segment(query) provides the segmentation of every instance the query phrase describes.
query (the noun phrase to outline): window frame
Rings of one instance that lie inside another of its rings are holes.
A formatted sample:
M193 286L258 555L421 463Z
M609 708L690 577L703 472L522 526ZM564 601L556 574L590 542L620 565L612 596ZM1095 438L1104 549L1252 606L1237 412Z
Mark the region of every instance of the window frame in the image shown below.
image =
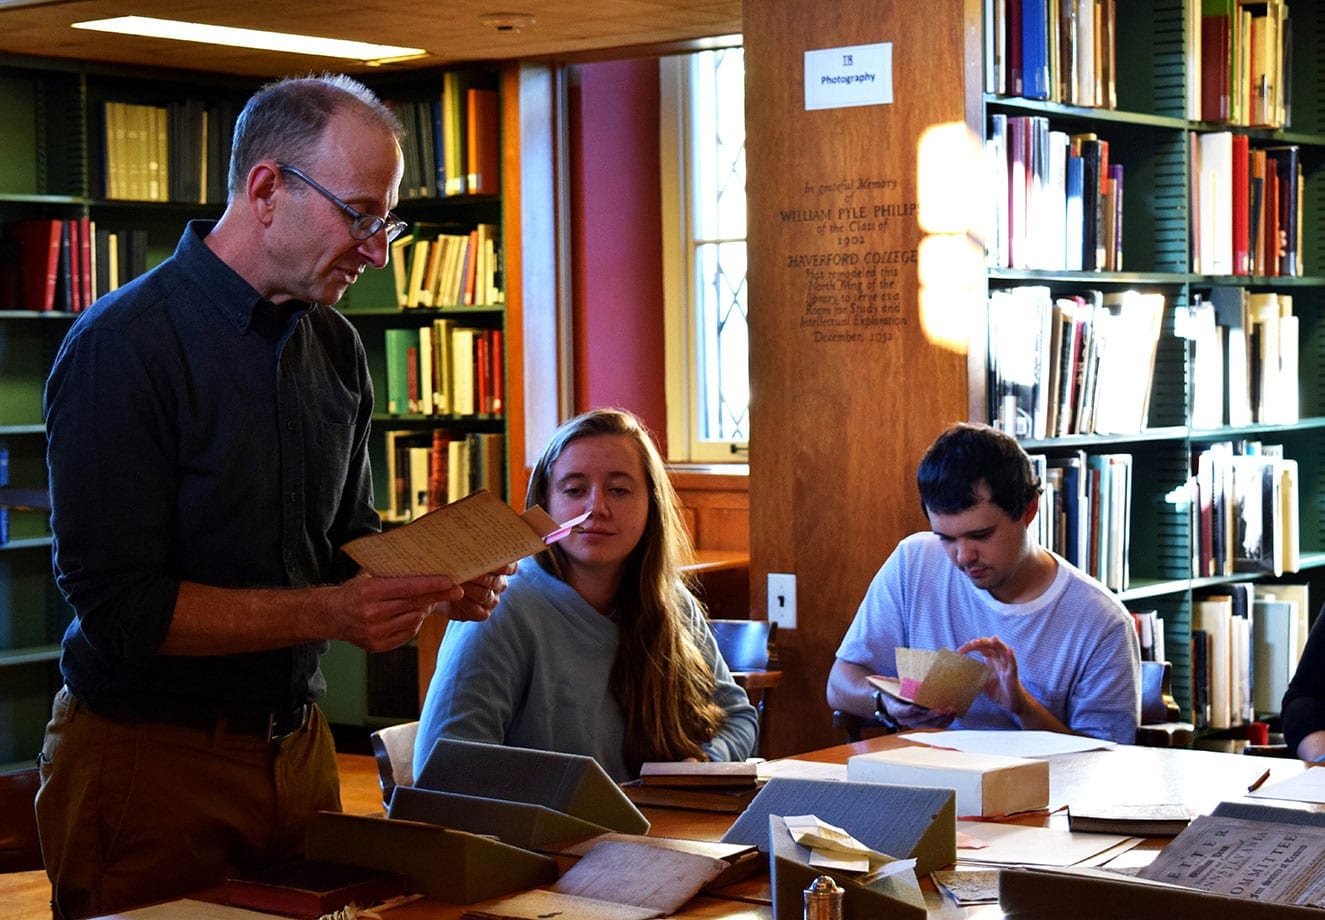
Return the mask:
M748 463L748 439L711 440L701 437L704 389L699 377L703 367L697 315L699 309L695 251L701 243L696 238L691 176L695 165L691 155L693 139L692 114L689 104L692 54L660 57L660 126L659 137L662 201L662 237L668 460L675 462L712 463ZM732 241L705 239L703 243Z

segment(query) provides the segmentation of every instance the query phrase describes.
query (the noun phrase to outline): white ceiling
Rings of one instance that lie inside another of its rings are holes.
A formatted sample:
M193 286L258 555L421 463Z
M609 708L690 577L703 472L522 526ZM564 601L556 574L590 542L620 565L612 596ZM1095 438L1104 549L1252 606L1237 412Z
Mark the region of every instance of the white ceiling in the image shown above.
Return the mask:
M81 59L122 64L203 70L266 77L313 70L366 71L362 65L328 58L234 49L175 41L127 37L70 28L71 22L132 14L426 48L427 58L383 67L395 70L437 66L454 62L517 58L593 58L608 49L702 44L704 39L741 32L741 0L441 0L437 2L362 0L223 0L0 0L0 53ZM493 13L532 14L535 24L522 30L501 32L480 23L480 16Z

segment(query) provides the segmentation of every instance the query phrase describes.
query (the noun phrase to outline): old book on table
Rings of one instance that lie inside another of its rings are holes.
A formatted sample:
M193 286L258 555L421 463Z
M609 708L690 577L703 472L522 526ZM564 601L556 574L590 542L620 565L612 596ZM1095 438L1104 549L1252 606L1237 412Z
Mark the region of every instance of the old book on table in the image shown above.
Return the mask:
M660 911L626 906L544 889L535 889L476 905L461 915L461 920L545 920L553 917L580 920L649 920L663 916Z
M551 886L557 892L658 911L666 915L677 911L704 887L728 869L724 860L704 854L675 848L658 847L638 841L616 839L601 841L594 845Z
M683 851L721 860L727 864L727 868L705 885L704 890L716 889L748 877L766 866L757 848L753 845L670 837L631 835L610 832L588 840L557 850L561 854L580 856L599 843L610 840L624 841L646 846Z
M1009 867L1001 870L999 878L999 903L1004 916L1021 920L1061 920L1066 908L1073 920L1116 920L1121 917L1196 918L1203 920L1309 920L1320 916L1320 909L1270 903L1139 879L1104 869L1080 867L1055 868Z
M914 746L851 756L847 761L848 779L854 782L873 782L897 785L942 787L956 790L956 808L959 815L997 816L1046 807L1049 799L1049 765L1047 761Z
M629 800L637 806L676 808L737 814L745 810L758 793L759 785L692 787L656 785L646 785L642 779L621 783L621 788Z
M558 525L537 505L519 514L490 491L478 490L463 499L430 511L405 526L355 539L342 548L367 571L379 576L422 575L448 575L457 582L464 582L538 552L565 535L589 513Z
M128 909L98 916L95 920L257 920L279 916L265 911L260 912L246 908L187 898L173 900L138 908Z
M299 860L294 862L228 879L225 885L229 903L298 917L317 918L354 904L362 908L408 893L409 879L401 873L346 864L314 860Z
M1243 903L1270 902L1286 906L1320 906L1325 902L1319 875L1319 854L1325 851L1325 815L1247 803L1221 803L1212 814L1199 816L1138 873L1137 877L1234 897Z
M732 787L752 787L756 784L758 776L756 764L742 761L728 762L647 762L641 765L640 774L641 783L645 786L691 788Z
M599 918L615 920L642 920L674 914L702 889L729 869L724 860L689 849L657 846L643 839L618 837L595 841L549 889L528 892L476 907L463 916L477 920L533 920L550 917Z
M1073 832L1096 832L1134 836L1176 836L1188 826L1192 815L1185 805L1174 803L1140 804L1110 804L1104 805L1069 806L1069 830Z

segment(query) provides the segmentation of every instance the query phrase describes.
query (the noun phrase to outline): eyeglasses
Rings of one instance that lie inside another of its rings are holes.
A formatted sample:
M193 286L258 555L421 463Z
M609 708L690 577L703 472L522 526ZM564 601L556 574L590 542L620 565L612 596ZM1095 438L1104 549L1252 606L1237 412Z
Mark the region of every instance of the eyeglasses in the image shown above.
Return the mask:
M408 223L392 212L388 212L386 218L362 213L315 181L298 168L283 164L276 164L280 172L292 174L307 184L335 205L351 219L350 234L353 239L366 240L383 230L388 244L401 236L408 227Z

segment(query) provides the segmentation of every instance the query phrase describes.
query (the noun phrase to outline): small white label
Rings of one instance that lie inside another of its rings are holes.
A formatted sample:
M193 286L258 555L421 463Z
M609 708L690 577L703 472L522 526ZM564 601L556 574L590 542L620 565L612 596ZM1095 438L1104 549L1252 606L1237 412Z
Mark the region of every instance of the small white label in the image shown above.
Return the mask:
M805 109L810 110L888 104L893 102L891 67L892 63L891 42L808 51L804 52Z

